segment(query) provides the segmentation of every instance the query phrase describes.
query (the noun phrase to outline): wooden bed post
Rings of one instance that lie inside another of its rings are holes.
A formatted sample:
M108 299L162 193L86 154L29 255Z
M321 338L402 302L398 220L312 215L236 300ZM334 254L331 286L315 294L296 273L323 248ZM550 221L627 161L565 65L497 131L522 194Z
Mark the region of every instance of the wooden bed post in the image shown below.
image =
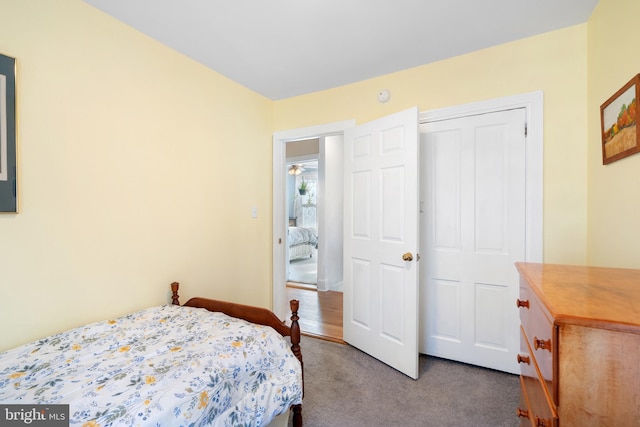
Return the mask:
M302 357L300 349L300 337L301 333L300 331L298 311L299 307L299 301L294 299L290 300L290 308L292 313L291 318L291 348L295 356L302 362Z
M298 322L299 318L298 314L299 304L298 300L294 299L290 301L290 306L292 314L291 317L291 325L290 332L291 348L293 353L300 362L302 369L302 374L303 396L304 398L304 376L303 361L300 346L300 327ZM293 405L293 427L302 427L302 404Z
M175 305L180 305L179 302L179 294L178 296L179 283L177 282L173 282L172 284L171 282L172 298L172 304Z

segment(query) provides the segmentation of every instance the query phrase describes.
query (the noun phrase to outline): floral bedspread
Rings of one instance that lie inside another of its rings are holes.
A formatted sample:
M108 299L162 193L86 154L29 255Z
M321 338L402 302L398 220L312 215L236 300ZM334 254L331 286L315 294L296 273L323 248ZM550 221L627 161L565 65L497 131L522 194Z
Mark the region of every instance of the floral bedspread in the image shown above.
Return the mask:
M301 367L285 339L271 328L253 324L218 313L212 313L203 309L167 305L144 310L112 320L95 323L48 337L0 354L0 402L24 404L70 404L70 425L75 426L253 426L265 426L276 416L287 411L291 405L301 403L302 391Z

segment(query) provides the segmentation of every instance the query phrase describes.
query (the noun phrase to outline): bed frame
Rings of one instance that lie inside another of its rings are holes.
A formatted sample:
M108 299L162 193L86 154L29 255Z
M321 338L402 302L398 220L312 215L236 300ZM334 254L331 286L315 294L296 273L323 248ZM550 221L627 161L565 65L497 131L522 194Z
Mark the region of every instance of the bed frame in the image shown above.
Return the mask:
M246 320L253 323L269 326L282 335L290 337L291 347L292 352L300 362L302 370L304 366L300 346L300 338L301 334L298 319L299 300L290 300L291 316L291 325L289 326L283 322L271 311L264 308L233 303L225 301L209 299L200 297L196 297L188 300L184 305L189 307L204 308L213 312L221 312L229 316ZM302 404L292 406L293 416L293 427L302 427ZM172 305L180 305L178 292L179 286L178 282L171 283L172 299ZM303 382L303 398L304 396L304 369L302 378Z

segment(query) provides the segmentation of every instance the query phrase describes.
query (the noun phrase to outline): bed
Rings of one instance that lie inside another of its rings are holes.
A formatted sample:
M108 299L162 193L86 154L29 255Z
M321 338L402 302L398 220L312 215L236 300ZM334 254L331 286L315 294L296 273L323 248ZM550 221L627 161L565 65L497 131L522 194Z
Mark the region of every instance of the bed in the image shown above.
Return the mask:
M298 227L289 227L288 233L289 261L298 259L311 257L313 253L313 249L317 249L318 239L316 228Z
M4 404L69 404L69 421L72 426L105 426L126 425L155 426L159 425L264 426L278 420L286 425L291 411L294 427L302 426L303 375L298 312L299 301L291 300L291 326L287 325L268 309L203 298L192 298L183 305L179 305L178 282L171 285L172 304L149 308L114 319L90 324L35 341L0 354L0 401Z

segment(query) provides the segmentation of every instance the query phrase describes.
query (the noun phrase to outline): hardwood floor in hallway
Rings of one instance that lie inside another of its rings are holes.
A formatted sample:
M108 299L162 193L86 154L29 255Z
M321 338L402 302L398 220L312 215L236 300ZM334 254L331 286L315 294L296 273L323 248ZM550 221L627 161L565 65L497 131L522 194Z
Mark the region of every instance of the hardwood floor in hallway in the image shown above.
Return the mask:
M342 308L343 300L343 295L341 292L329 291L318 292L314 287L296 285L288 283L286 288L288 300L295 299L300 300L299 313L299 321L302 334L340 343L344 343L343 338Z

